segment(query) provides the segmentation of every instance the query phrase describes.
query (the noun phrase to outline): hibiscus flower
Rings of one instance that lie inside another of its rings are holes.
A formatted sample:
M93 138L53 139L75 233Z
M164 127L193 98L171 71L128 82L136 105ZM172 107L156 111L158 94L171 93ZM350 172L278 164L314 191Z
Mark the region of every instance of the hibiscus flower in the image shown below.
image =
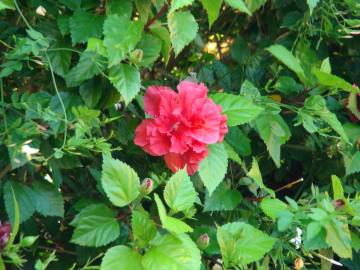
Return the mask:
M226 115L221 114L223 109L207 97L208 90L205 85L187 81L182 81L177 88L178 92L173 91L171 88L160 86L152 86L147 89L144 98L144 106L145 112L151 117L142 121L135 131L135 144L141 147L149 154L155 156L164 156L165 162L169 169L175 172L179 169L186 167L189 175L194 174L198 169L199 164L208 154L208 150L207 145L215 143L222 142L225 134L228 132Z

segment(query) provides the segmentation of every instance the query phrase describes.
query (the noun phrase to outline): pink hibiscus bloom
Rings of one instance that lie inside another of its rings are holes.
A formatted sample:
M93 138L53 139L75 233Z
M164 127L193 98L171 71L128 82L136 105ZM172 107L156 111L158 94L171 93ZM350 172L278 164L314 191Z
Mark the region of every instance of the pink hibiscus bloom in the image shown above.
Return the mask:
M228 131L226 116L221 114L223 109L206 96L208 91L204 84L199 84L187 81L183 81L177 87L178 93L167 87L157 86L152 86L147 89L144 98L144 107L145 111L151 118L145 120L139 125L135 131L135 144L141 147L149 154L155 156L164 156L166 165L174 172L186 166L189 175L194 174L198 169L199 164L209 153L206 145L221 142Z

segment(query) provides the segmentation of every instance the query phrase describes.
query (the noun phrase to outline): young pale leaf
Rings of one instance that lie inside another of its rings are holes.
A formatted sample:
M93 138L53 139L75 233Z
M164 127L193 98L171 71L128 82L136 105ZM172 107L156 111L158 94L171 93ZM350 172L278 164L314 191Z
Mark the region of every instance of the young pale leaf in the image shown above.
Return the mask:
M4 9L13 9L13 10L15 9L14 2L13 0L0 0L0 11Z
M343 223L335 219L334 219L324 225L326 230L326 242L340 258L352 258L352 254L351 239L350 232L348 226L348 224Z
M32 184L33 192L35 197L36 205L36 211L45 216L55 216L64 217L64 200L61 193L56 186L46 181L37 181Z
M139 93L141 84L140 74L139 70L135 67L131 66L127 64L121 64L114 66L110 69L109 74L109 78L111 82L121 95L125 101L126 104L129 104L135 97Z
M209 27L210 29L212 25L215 22L219 15L221 6L223 0L201 0L202 4L208 15Z
M290 69L296 73L299 78L302 82L306 82L306 78L305 73L300 63L299 59L294 56L288 49L281 45L273 45L266 49L280 61L284 64Z
M253 157L252 166L251 170L248 173L248 177L252 178L259 187L267 191L271 196L275 197L275 194L273 190L269 188L268 188L264 185L261 173L259 167L258 163L255 157Z
M116 213L105 205L103 204L95 204L89 206L85 208L78 214L72 222L71 225L75 226L75 228L71 241L72 242L82 246L95 247L103 246L115 240L120 234L120 227L118 222L116 218Z
M142 210L136 210L132 212L132 219L131 221L134 240L139 247L143 248L155 237L157 230L156 225L154 221L150 219L149 215L146 211Z
M124 163L118 160L114 159L110 156L104 156L103 160L102 171L102 179L101 179L104 190L110 200L115 206L122 207L127 205L137 198L139 194L140 183L139 178L137 174L131 167Z
M281 145L285 143L289 139L291 135L290 130L287 124L280 115L268 113L260 115L255 121L255 124L257 131L262 139L266 145L270 155L275 163L277 167L280 167L280 149Z
M108 52L109 64L110 67L120 63L125 57L127 53L131 52L135 48L136 44L140 41L142 35L143 23L139 20L134 22L130 20L127 16L120 16L115 14L107 17L104 24L104 44Z
M255 119L265 108L259 106L255 104L251 98L247 96L240 96L229 94L219 93L212 96L212 98L216 104L219 104L222 108L222 112L227 115L227 122L228 126L234 126L244 124L249 122Z
M215 211L230 211L235 209L241 201L242 197L241 193L237 190L230 189L223 181L216 189L212 194L213 195L209 196L206 193L204 208L204 212Z
M168 14L168 26L170 33L170 39L176 55L178 55L183 49L186 46L192 41L194 40L198 31L198 25L195 19L192 14L188 10L183 12L176 12Z
M331 88L336 88L341 89L348 92L355 93L360 93L360 91L358 87L352 85L343 79L337 76L317 69L313 69L312 71L316 76L320 84Z
M282 213L287 212L289 212L286 204L280 200L275 198L267 198L269 197L262 199L260 206L264 213L268 216L274 220L275 220L280 217Z
M171 2L171 6L169 12L171 13L177 10L186 6L192 5L191 4L195 1L193 0L174 0L172 1Z
M208 191L210 196L216 188L223 180L227 171L228 159L227 153L223 144L213 144L208 146L209 155L200 163L199 170L200 177Z
M252 14L246 5L243 0L224 0L227 4L236 9L240 10L240 11L245 13L249 15L250 17Z
M165 207L161 200L158 196L159 195L155 194L154 197L158 210L160 219L163 227L164 228L171 232L179 234L179 233L192 232L192 228L188 225L187 224L180 220L167 215Z
M189 236L185 234L179 234L175 236L170 234L166 234L164 235L160 235L152 241L152 246L145 254L142 260L143 265L145 270L200 270L201 259L200 252L195 243L191 240Z
M331 178L332 182L332 186L333 190L334 200L343 199L345 198L344 193L344 192L341 181L340 180L336 175L332 175Z
M271 237L250 225L242 222L234 222L221 226L217 232L217 239L219 244L225 267L227 268L234 267L240 267L259 260L268 252L271 250L275 243L275 239Z
M111 248L106 251L105 255L102 260L101 267L100 265L100 270L144 270L144 269L141 263L142 258L140 254L134 250L128 247L123 245L119 245Z
M89 38L94 37L100 37L102 34L102 28L104 20L103 16L97 16L93 13L92 13L79 9L74 12L72 17L70 18L69 23L72 42L73 45L80 43L86 43Z
M20 215L20 223L25 221L30 218L33 214L35 210L35 206L34 199L36 195L32 193L34 192L30 188L22 184L11 181L5 183L3 190L3 195L5 207L7 213L11 224L14 224L15 220L15 207L12 193L14 192L19 207Z
M164 192L164 198L167 204L171 209L174 213L186 210L192 207L196 199L197 194L191 181L190 178L184 169L177 172L170 178L165 187Z
M314 9L320 1L321 0L307 0L307 4L309 8L310 12L310 14L311 16Z
M100 73L104 68L103 62L105 58L98 54L90 51L86 51L81 54L80 59L76 66L75 66L67 73L65 77L66 83L68 87L74 87L80 85L83 81L87 80Z

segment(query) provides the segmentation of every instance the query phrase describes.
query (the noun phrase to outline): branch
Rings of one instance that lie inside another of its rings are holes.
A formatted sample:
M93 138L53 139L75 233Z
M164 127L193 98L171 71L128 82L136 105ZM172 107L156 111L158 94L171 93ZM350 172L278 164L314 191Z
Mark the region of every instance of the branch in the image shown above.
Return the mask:
M148 21L145 25L144 28L145 31L149 30L150 26L157 20L161 18L168 9L171 3L171 0L168 0L168 2L164 4L160 10L157 13L154 17L149 20Z

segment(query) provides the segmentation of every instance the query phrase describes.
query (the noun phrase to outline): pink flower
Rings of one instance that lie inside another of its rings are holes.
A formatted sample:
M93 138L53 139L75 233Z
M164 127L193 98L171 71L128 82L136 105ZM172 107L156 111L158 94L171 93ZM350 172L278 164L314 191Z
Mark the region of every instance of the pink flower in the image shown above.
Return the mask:
M177 87L178 93L167 87L157 86L152 86L147 89L144 98L144 107L145 111L151 118L146 119L139 125L135 131L135 144L141 147L149 154L155 156L164 156L165 161L170 170L174 172L186 166L189 175L194 174L198 169L199 163L208 155L207 145L219 142L221 142L228 131L226 116L221 114L223 109L206 96L208 91L204 84L199 84L187 81L183 81Z

